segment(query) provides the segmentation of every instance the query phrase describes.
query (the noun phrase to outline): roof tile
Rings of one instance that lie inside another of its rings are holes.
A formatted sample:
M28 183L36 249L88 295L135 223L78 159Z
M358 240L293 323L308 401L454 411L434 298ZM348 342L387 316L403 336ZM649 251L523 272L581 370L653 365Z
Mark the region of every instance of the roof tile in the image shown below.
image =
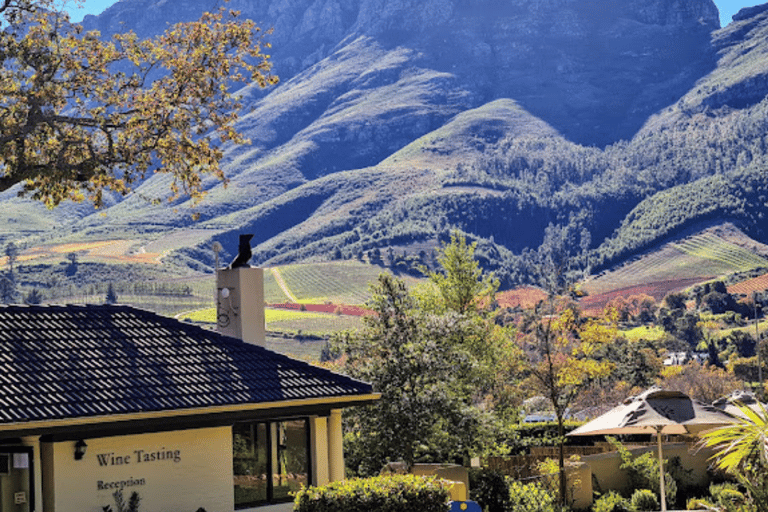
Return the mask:
M246 404L308 398L350 396L371 393L369 385L247 343L129 306L74 306L0 306L0 423L44 421L56 419Z

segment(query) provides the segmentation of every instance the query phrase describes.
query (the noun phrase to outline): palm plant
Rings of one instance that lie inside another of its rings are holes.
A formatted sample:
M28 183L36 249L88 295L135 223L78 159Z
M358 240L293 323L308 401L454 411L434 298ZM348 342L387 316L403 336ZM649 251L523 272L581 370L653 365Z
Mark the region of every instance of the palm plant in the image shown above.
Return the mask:
M768 480L764 477L768 469L768 413L763 405L759 402L750 407L737 403L741 416L732 424L703 434L704 445L717 449L714 458L717 467L733 475L746 490L754 510L768 510Z

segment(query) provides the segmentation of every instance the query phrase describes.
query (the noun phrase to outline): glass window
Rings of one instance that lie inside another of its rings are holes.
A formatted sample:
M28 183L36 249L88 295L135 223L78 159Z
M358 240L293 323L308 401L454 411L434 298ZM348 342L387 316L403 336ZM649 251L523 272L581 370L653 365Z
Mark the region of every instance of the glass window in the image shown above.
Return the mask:
M278 442L276 452L277 464L273 466L274 472L274 498L277 500L292 499L290 493L298 491L302 485L308 485L308 446L307 423L305 419L275 423Z
M268 487L267 478L269 474L268 467L268 452L267 423L248 423L246 424L236 424L233 429L233 461L235 506L246 505L268 501Z
M31 466L32 449L24 447L2 447L0 454L0 512L30 512L33 508L33 474Z
M308 419L277 422L238 423L233 426L233 463L235 508L244 508L265 503L291 501L291 493L299 490L302 484L306 485L309 481L309 432Z

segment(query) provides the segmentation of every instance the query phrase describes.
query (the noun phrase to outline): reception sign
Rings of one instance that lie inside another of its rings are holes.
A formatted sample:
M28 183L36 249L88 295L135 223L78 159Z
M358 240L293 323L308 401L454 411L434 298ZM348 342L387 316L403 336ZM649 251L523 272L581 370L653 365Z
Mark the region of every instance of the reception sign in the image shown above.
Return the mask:
M54 477L53 485L47 487L46 510L54 509L58 512L102 512L107 505L117 512L117 501L122 500L127 503L134 492L139 496L141 512L194 512L202 507L208 512L231 512L234 508L232 484L232 440L230 427L222 427L169 432L87 439L87 452L80 461L73 458L75 442L58 442L42 446L44 464L52 468Z

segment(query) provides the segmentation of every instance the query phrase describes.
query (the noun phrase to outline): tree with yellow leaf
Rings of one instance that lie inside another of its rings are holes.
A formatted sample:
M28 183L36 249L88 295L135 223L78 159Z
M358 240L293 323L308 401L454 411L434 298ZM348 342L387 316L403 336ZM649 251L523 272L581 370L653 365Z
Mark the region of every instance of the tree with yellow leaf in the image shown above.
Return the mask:
M612 371L612 362L595 359L598 348L616 339L618 331L618 314L614 309L608 309L601 318L583 320L576 305L567 299L550 296L549 300L541 303L534 309L521 330L521 343L527 358L528 381L550 401L558 425L559 445L560 491L561 503L565 505L566 491L564 444L564 423L567 412L581 391L596 379L605 377Z
M196 200L203 196L203 178L210 175L225 180L220 164L224 144L246 142L233 126L241 106L237 97L230 92L233 82L254 82L263 87L276 82L261 34L253 22L239 19L237 12L225 9L203 15L198 21L177 24L155 38L140 41L132 31L104 41L98 31L83 33L81 25L71 24L57 0L0 0L0 140L0 192L21 183L24 191L51 207L66 199L79 200L87 198L100 207L104 190L125 194L151 172L165 173L172 178L170 186L173 199L184 192Z

